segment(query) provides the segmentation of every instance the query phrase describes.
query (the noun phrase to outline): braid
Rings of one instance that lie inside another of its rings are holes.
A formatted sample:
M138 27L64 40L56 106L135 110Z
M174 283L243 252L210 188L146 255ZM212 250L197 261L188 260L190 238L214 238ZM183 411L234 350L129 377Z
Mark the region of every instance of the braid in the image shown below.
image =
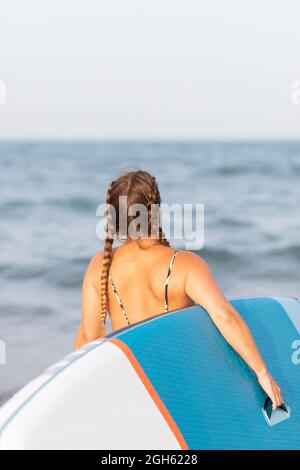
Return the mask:
M107 315L108 301L107 289L108 283L108 278L112 257L113 233L113 229L111 219L111 215L108 207L107 218L107 226L106 228L107 234L104 245L104 251L102 264L101 283L101 321L105 324L106 313ZM106 204L109 205L111 200L111 194L114 183L113 180L107 192Z
M147 196L147 202L148 222L148 235L154 234L154 236L158 236L156 224L157 220L154 219L154 222L152 219L152 213L153 209L152 205L156 204L157 203L156 198L156 182L154 176L151 181L150 190Z
M154 236L158 236L160 243L165 246L170 246L160 225L159 214L157 214L153 222L152 219L152 205L156 204L160 205L160 198L155 177L153 177L152 180L151 187L150 191L148 195L148 201L147 208L148 212L149 228L149 233L153 232Z
M160 243L165 246L169 247L170 246L169 242L165 236L165 235L160 225L159 230L159 235Z

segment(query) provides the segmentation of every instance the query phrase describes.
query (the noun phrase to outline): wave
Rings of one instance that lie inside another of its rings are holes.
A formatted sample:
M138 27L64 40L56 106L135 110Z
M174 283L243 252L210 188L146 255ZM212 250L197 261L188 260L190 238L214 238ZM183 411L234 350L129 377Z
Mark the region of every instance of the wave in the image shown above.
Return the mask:
M0 393L0 406L4 405L4 403L8 401L18 390L19 389L14 389L14 390L3 392Z
M300 260L300 244L296 244L285 247L273 249L265 253L270 257L270 256L281 257L288 257L293 259Z
M75 197L62 198L46 199L41 203L46 206L52 206L56 208L68 209L77 212L88 212L92 211L96 214L97 204L96 199L78 196L73 196Z
M208 261L232 263L230 262L236 262L240 259L242 255L234 252L227 249L223 249L213 248L204 247L200 250L195 250L194 253L195 253L201 257Z
M0 265L0 273L2 274L3 278L16 281L20 280L24 281L34 279L38 279L44 276L45 272L46 272L45 268L33 266L29 264L27 265L10 265L6 264L4 265Z
M215 227L225 227L223 226L230 227L241 227L239 228L245 227L249 227L253 226L253 222L248 220L242 220L237 217L235 218L233 217L225 216L223 217L217 218L210 224L214 226Z
M0 304L1 317L18 318L20 317L29 318L37 316L42 316L43 318L48 317L52 317L58 313L53 308L48 305L44 305L39 303L37 304L31 303L33 304L21 303L13 303L13 299L11 303Z
M55 256L55 258L43 259L37 263L29 263L31 262L21 264L11 263L13 264L6 263L0 264L0 273L3 279L18 281L37 280L45 280L48 282L56 284L56 279L60 279L65 286L69 286L78 285L81 281L86 268L90 260L90 256L76 256L72 258L60 256L62 257ZM64 283L63 278L66 278ZM71 279L68 282L67 278Z

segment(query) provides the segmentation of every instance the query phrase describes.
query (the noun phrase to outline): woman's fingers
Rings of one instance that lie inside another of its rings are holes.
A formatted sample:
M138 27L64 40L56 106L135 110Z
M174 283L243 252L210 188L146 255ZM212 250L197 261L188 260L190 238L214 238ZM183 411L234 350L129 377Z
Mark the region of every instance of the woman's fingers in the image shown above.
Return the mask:
M269 391L267 393L272 403L272 410L274 411L277 407L277 397L276 392L273 387L270 387Z
M281 406L283 403L283 399L282 394L280 389L278 389L278 395L277 399L278 401L278 405L276 406Z
M272 405L272 409L274 410L278 407L282 405L283 401L281 390L268 371L267 373L262 375L258 377L259 382L265 392L269 397L271 399Z
M272 401L273 406L273 410L274 410L282 404L282 399L280 389L276 386L272 388L272 396L270 397Z
M274 394L274 402L272 399L273 406L273 410L278 407L282 405L283 401L283 399L281 391L279 387L277 385ZM276 404L275 408L274 405L274 404Z
M277 408L278 404L277 406L277 398L275 394L272 394L272 396L270 396L270 398L272 402L272 407L273 411Z

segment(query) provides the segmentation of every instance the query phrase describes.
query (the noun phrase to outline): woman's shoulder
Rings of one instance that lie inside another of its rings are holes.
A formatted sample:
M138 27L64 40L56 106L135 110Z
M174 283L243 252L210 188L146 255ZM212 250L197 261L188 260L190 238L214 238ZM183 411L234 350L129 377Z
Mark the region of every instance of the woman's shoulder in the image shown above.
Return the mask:
M182 250L175 250L170 247L165 247L165 252L169 252L171 256L171 254L176 252L176 265L179 266L181 272L187 272L195 269L200 270L205 270L209 269L208 265L202 257L195 253L190 251ZM85 277L89 279L93 282L99 282L99 276L101 276L102 265L104 252L100 251L93 255L89 262L86 273Z
M94 284L99 283L99 279L101 275L103 256L104 253L105 252L101 251L94 254L89 261L86 271L85 276L85 281L90 281Z
M97 252L89 261L85 273L83 282L86 284L90 283L95 284L96 279L100 280L99 279L99 274L101 269L103 256L103 253L99 252Z
M178 250L177 256L178 260L178 264L180 263L182 268L185 268L189 270L194 268L199 269L208 269L208 265L206 261L200 256L196 253L191 251L182 250Z
M90 260L88 266L88 270L93 271L101 266L103 258L103 251L102 251L94 254Z
M88 266L88 270L90 270L92 272L100 268L101 268L102 263L104 254L104 251L99 251L95 253L90 260ZM115 251L115 250L114 248L112 251L112 255Z

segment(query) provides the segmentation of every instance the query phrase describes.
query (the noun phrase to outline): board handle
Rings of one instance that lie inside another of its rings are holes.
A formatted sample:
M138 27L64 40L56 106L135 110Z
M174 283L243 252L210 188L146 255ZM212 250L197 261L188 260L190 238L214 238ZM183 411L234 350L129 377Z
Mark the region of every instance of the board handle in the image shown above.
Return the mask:
M269 426L273 426L278 424L290 418L291 414L291 412L290 408L286 402L283 402L281 406L277 407L274 411L272 408L272 402L269 396L266 400L262 409L262 412L265 419Z

